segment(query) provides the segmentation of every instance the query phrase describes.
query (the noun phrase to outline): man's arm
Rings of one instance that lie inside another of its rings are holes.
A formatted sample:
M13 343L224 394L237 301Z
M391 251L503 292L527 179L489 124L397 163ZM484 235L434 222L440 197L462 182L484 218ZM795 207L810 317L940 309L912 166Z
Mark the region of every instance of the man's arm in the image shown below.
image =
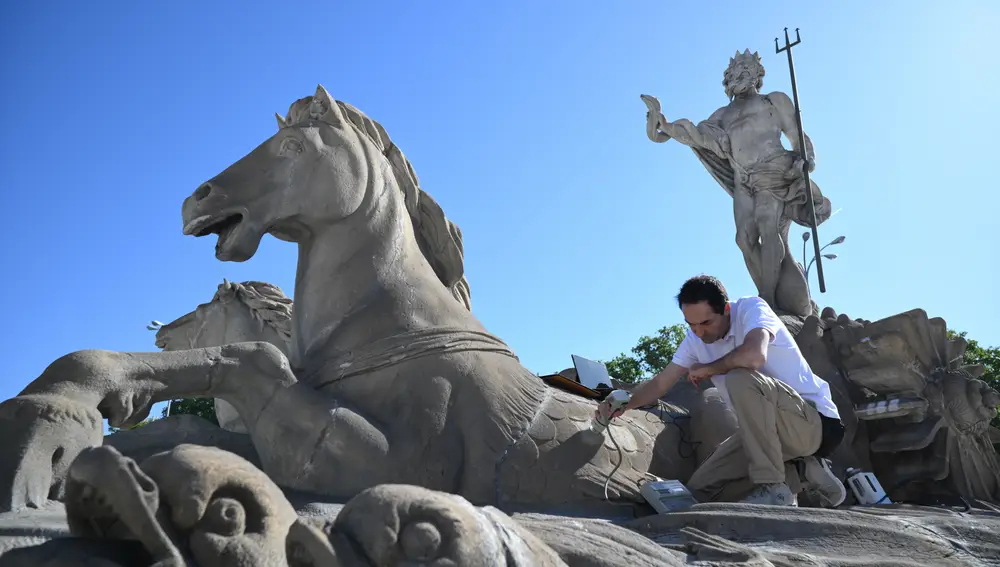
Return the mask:
M666 368L649 380L641 383L632 391L626 409L634 409L652 404L669 391L687 371L687 368L682 367L671 361Z
M780 120L781 130L788 139L794 151L801 155L801 146L799 140L799 131L795 115L795 109L793 101L784 92L776 91L767 95L767 97L775 108L778 114ZM810 169L810 173L815 167L815 152L810 138L803 131L803 137L805 141L807 159Z
M725 374L735 369L741 368L753 370L759 370L767 361L767 346L773 337L769 330L757 327L748 332L742 345L720 358L706 365L697 365L691 369L691 377L697 380L708 378L712 376Z
M726 355L706 365L692 365L689 373L691 380L698 381L717 375L725 374L734 369L740 368L758 370L766 364L768 346L775 338L782 325L781 321L766 302L757 296L742 301L740 311L740 328L745 330L742 344Z

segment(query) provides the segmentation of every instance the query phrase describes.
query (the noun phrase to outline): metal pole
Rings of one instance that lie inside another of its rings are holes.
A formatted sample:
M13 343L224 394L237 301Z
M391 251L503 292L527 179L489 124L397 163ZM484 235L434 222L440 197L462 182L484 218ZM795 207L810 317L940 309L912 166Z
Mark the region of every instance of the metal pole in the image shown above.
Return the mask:
M811 230L815 253L815 260L817 267L817 275L821 294L825 293L826 289L820 254L815 206L809 174L808 159L798 97L792 52L792 47L800 43L799 29L796 28L796 39L794 43L790 42L787 26L784 30L786 43L784 48L778 48L778 38L775 38L776 53L786 52L788 61L799 141L800 152L803 163L803 172L812 222Z

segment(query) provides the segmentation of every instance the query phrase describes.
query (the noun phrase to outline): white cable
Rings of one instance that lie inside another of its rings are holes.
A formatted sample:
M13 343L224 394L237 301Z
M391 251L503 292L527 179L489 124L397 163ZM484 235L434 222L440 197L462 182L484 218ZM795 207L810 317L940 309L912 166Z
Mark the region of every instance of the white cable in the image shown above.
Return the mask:
M604 485L604 497L606 501L610 501L608 494L608 489L610 481L614 475L621 466L623 462L623 453L621 448L617 441L615 440L611 430L610 420L607 427L607 433L609 438L616 449L619 457L618 463L607 476Z

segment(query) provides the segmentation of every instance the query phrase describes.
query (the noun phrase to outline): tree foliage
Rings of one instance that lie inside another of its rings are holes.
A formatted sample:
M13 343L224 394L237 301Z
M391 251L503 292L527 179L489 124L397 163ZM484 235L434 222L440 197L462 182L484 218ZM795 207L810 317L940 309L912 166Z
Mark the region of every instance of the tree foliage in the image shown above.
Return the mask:
M183 399L174 400L169 404L168 408L164 408L162 416L188 414L200 417L218 426L218 419L216 415L214 402L214 398L187 398Z
M124 428L119 428L108 425L109 434L116 433L123 430L131 430L136 429L145 425L153 421L156 418L148 418L130 427Z
M654 336L645 335L640 338L636 346L631 349L631 353L622 353L608 361L604 361L612 378L625 383L633 383L650 378L662 370L668 365L677 349L687 333L687 327L682 324L677 324L659 329Z

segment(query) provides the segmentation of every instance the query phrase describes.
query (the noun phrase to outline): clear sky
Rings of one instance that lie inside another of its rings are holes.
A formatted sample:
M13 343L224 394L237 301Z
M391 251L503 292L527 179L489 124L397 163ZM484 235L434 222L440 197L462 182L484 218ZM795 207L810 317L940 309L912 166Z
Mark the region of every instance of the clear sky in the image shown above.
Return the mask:
M802 43L795 50L804 124L818 151L815 179L838 212L819 229L823 243L845 234L836 260L825 264L828 293L816 297L821 306L873 320L918 307L989 345L1000 345L995 303L1000 289L1000 200L994 167L1000 117L998 69L1000 2L665 2L661 1L349 2L270 3L173 1L5 3L0 21L4 122L0 135L0 229L5 321L0 327L0 398L13 396L58 356L83 348L155 351L148 320L170 321L210 299L222 279L270 281L292 294L296 258L293 245L267 237L255 258L241 265L214 260L215 238L197 239L181 235L180 202L196 188L272 134L275 115L320 84L381 122L409 158L425 187L463 231L474 313L536 372L554 372L571 365L570 354L605 359L630 348L639 336L682 320L673 298L683 279L704 271L721 277L734 297L756 293L734 241L731 200L683 145L648 141L641 93L658 96L667 117L700 120L725 103L721 74L736 49L760 50L766 68L765 89L790 91L786 59L774 53L774 37L786 26L802 28ZM800 256L802 227L793 226L793 250Z

